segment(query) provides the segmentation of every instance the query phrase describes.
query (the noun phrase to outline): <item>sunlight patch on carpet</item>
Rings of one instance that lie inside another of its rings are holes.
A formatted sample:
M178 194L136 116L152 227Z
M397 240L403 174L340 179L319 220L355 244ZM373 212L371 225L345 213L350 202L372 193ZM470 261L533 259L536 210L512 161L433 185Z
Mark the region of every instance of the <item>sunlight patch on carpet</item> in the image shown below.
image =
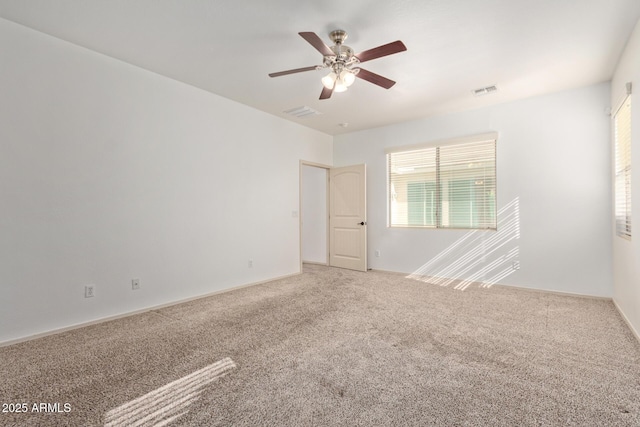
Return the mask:
M198 399L206 386L226 374L232 369L236 367L235 363L228 357L161 387L109 411L105 415L105 427L128 426L166 426L188 412L190 405Z

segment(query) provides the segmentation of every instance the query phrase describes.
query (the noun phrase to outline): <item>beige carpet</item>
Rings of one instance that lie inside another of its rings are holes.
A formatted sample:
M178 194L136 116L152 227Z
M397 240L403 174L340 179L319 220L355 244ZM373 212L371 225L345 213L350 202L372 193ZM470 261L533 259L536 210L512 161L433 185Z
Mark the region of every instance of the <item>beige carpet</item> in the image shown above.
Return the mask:
M27 413L0 413L0 425L50 426L132 425L134 419L141 425L208 426L396 426L568 426L640 426L640 346L610 301L496 287L481 289L474 285L462 291L407 279L400 275L375 272L364 273L306 265L304 274L0 349L0 403L27 404ZM55 412L33 412L35 405Z

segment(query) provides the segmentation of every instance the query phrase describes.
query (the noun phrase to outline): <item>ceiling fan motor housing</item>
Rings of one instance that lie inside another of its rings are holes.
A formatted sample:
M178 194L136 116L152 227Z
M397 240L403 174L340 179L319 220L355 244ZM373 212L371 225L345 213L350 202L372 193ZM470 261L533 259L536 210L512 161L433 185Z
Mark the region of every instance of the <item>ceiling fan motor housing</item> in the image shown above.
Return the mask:
M336 44L341 44L347 39L348 35L346 31L342 30L333 30L329 35L330 39Z
M360 62L356 56L355 58L355 51L350 47L342 43L346 40L348 36L347 32L343 30L334 30L329 35L330 39L335 43L334 46L330 47L331 50L336 56L324 56L324 65L338 75L342 70L346 69L357 74L357 70L352 70L352 67Z
M333 30L329 35L330 39L334 42L334 46L329 48L336 54L336 60L338 60L346 62L353 57L355 53L352 48L343 44L348 36L346 31L342 30Z

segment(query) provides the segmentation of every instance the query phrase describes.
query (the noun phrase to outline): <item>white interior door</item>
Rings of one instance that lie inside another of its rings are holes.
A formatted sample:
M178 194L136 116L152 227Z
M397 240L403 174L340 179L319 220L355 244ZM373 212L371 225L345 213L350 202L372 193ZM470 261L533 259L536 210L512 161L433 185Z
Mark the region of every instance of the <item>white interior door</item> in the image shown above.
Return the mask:
M330 218L329 222L330 234L330 265L338 267L362 271L367 271L367 236L366 213L366 165L359 165L335 168L330 169Z

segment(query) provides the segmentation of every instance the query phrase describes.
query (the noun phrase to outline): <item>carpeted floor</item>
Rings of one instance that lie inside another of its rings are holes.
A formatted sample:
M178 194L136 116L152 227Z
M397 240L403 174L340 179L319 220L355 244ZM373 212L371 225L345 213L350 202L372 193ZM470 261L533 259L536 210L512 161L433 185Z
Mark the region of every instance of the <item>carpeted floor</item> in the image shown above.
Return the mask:
M376 272L363 273L318 266L305 266L304 274L7 347L0 348L0 402L5 410L16 409L15 404L26 403L27 413L0 412L0 425L35 426L82 426L126 424L188 426L450 426L640 426L640 346L610 301L558 295L495 286L487 289L470 286L464 292L408 279L396 274ZM34 412L35 407L55 412Z

